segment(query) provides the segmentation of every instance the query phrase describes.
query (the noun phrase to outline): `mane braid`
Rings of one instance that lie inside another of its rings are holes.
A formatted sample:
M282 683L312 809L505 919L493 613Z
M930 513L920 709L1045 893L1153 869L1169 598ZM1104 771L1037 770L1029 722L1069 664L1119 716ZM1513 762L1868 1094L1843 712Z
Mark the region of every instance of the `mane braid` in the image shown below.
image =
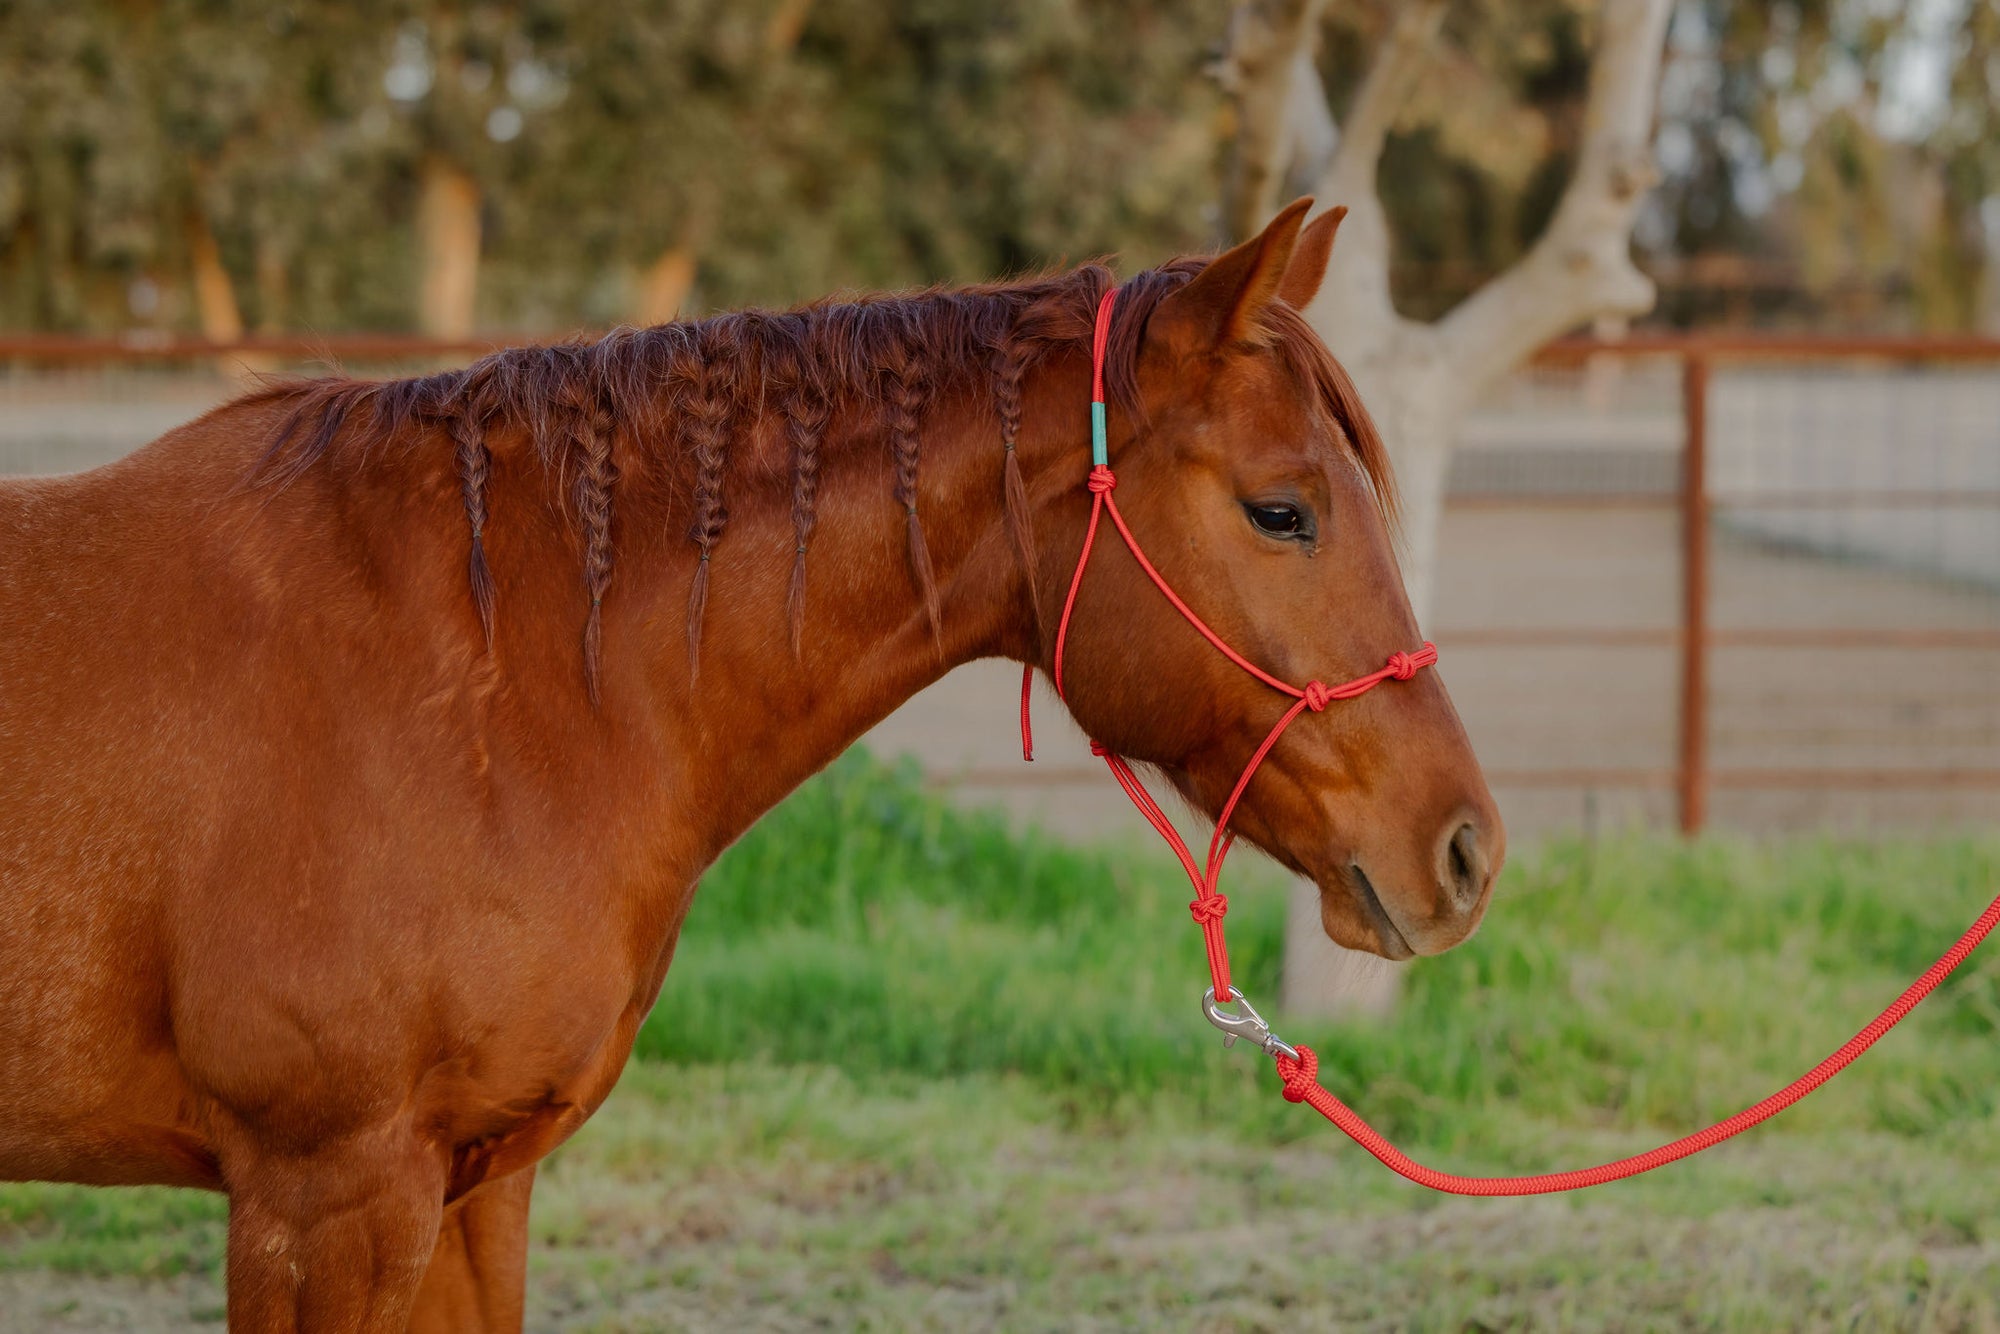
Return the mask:
M895 471L895 498L905 511L908 558L910 567L927 615L935 644L942 653L941 606L932 563L927 547L918 510L919 421L924 402L923 390L907 355L886 372L885 408Z
M729 429L737 380L733 362L714 354L712 347L698 345L686 407L686 432L697 469L693 496L695 515L688 535L700 550L691 586L687 618L687 635L691 682L699 673L700 644L706 607L713 550L727 522L723 491ZM726 318L714 323L734 333Z
M1029 504L1016 444L1022 417L1022 383L1029 361L1020 341L1011 330L1002 335L993 359L992 392L1000 423L1004 457L1003 472L1004 507L1012 541L1028 592L1032 611L1038 629L1043 622Z
M455 462L460 480L464 507L471 533L468 573L471 591L481 624L488 653L492 650L495 631L496 598L495 587L483 545L483 533L488 517L485 493L491 466L491 453L485 441L484 426L468 411L461 409L447 417L447 426L455 445Z
M610 582L613 564L612 525L613 491L619 475L611 453L614 425L609 409L600 401L586 407L577 438L578 466L574 487L574 500L584 536L584 581L591 600L583 640L584 666L587 687L592 704L599 704L602 650L602 602Z
M785 439L791 453L793 478L792 515L795 549L787 600L787 617L790 646L795 659L801 657L805 612L807 550L816 520L820 444L830 416L830 397L817 363L809 356L792 355L788 350L771 373L776 380Z

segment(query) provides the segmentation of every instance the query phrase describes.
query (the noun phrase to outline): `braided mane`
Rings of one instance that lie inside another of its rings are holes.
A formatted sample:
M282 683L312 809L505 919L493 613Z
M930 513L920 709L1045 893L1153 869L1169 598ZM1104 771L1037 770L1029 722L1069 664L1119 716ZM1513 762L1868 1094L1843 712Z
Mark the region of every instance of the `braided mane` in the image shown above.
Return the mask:
M1024 376L1050 350L1088 347L1096 301L1114 281L1109 268L1093 262L1066 273L994 284L822 301L790 312L745 311L559 343L499 350L466 367L415 378L372 382L340 376L273 382L246 399L289 406L259 475L283 485L318 464L358 471L381 445L416 429L440 428L451 441L469 535L468 578L489 648L497 611L483 535L493 521L485 495L492 459L486 440L497 427L524 429L552 486L565 481L583 552L581 580L588 602L582 642L588 683L595 698L601 651L601 607L613 581L621 456L662 479L698 558L686 615L690 663L698 669L710 562L728 527L728 496L773 460L757 457L756 423L774 418L788 473L795 549L787 609L791 646L799 651L823 446L835 415L862 425L852 438L886 445L888 485L905 514L910 577L936 635L940 598L921 522L921 444L926 418L949 389L980 388L994 406L994 438L1013 543L1024 568L1033 568L1034 541L1016 454ZM1395 508L1385 450L1349 379L1296 312L1273 305L1266 329L1303 384L1312 385L1345 434L1387 515ZM1132 278L1120 295L1107 358L1107 393L1115 412L1143 423L1135 372L1146 321L1163 298L1187 283L1207 261L1180 259Z

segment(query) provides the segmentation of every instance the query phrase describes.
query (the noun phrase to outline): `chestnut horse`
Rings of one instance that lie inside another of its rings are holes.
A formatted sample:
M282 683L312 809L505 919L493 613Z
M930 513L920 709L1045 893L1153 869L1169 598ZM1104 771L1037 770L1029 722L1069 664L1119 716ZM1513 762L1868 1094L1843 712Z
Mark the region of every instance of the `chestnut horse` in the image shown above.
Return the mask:
M621 331L594 342L501 351L465 369L381 384L336 378L267 386L92 473L0 484L0 1178L193 1186L228 1192L228 1318L239 1331L513 1330L521 1325L527 1206L536 1164L607 1097L660 987L699 874L759 816L903 701L955 665L993 655L1044 667L1085 524L1091 319L1109 272L1092 265L1058 276ZM1354 677L1419 640L1391 550L1386 456L1348 380L1298 313L1318 287L1338 220L1298 202L1240 248L1143 272L1121 289L1108 353L1112 445L1124 511L1166 576L1230 643L1286 679ZM1434 671L1293 727L1258 773L1235 819L1242 835L1318 884L1330 936L1394 958L1448 948L1475 928L1503 852L1503 831L1462 727ZM1157 770L1211 817L1283 701L1209 650L1117 546L1101 548L1082 587L1067 649L1068 706L1088 733Z

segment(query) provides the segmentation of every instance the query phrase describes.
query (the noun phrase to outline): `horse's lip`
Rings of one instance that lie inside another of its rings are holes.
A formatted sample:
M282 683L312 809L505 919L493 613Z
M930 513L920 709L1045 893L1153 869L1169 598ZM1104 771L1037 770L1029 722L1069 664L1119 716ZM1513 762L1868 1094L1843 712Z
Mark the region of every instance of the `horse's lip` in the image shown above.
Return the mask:
M1391 917L1366 873L1358 863L1350 863L1349 869L1360 900L1376 930L1385 957L1395 960L1402 960L1414 957L1416 953Z

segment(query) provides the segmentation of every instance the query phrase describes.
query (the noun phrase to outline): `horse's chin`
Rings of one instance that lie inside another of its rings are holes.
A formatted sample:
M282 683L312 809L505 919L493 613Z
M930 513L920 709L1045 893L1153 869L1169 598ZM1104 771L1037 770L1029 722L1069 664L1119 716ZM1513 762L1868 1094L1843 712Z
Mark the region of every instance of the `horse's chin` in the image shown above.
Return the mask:
M1318 878L1323 926L1329 938L1341 946L1396 961L1411 959L1419 953L1404 934L1361 866L1351 863Z

